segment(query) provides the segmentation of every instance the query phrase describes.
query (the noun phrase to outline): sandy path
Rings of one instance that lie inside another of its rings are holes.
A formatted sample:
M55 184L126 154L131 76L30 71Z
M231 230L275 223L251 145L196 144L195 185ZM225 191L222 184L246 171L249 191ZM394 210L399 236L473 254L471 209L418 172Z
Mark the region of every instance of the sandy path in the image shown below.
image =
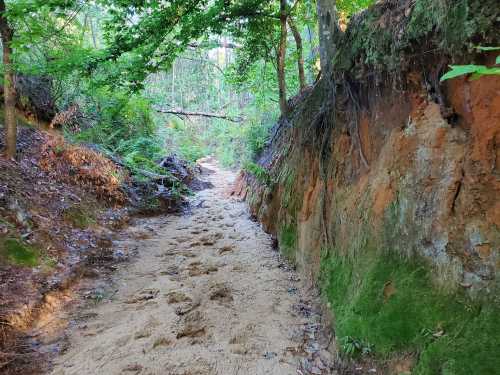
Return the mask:
M207 161L203 166L214 172L205 177L216 187L200 192L196 197L191 214L150 219L146 224L156 232L147 239L138 240L139 250L137 259L119 269L113 276L116 292L110 297L82 311L74 312L81 318L75 319L69 332L69 348L56 359L52 374L149 374L193 375L198 374L276 374L330 374L328 353L320 349L325 346L318 337L318 317L311 309L311 299L303 298L312 292L302 289L298 276L281 261L268 236L250 219L244 204L227 198L224 192L235 177L233 173L219 169L216 164ZM132 226L131 231L141 230Z

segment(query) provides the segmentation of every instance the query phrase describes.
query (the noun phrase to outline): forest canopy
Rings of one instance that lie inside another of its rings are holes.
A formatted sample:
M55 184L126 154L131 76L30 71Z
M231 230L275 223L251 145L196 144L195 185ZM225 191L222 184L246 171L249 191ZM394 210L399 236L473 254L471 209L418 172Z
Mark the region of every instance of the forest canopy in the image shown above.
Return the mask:
M109 152L123 158L132 169L153 168L155 158L164 152L165 143L169 144L167 152L176 152L189 159L208 153L224 151L223 159L230 165L245 165L264 144L268 130L279 114L288 111L287 99L315 81L319 72L316 4L313 0L283 1L256 0L176 1L134 1L112 0L87 1L51 0L0 1L4 61L5 141L6 153L12 157L15 153L16 108L21 108L20 102L32 107L44 101L44 111L31 108L39 122L42 112L51 114L45 121L65 132L68 138L78 142L90 142ZM37 93L38 100L24 93L19 81L25 81L28 76L30 82L45 80L45 91ZM232 119L246 119L237 126L230 123Z

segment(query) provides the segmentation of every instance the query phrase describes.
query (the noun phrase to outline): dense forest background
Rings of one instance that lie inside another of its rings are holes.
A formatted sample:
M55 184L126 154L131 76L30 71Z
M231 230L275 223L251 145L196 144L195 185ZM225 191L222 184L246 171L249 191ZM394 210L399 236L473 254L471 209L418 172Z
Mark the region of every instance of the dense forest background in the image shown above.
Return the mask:
M3 4L3 22L7 27L3 44L11 48L4 50L4 72L12 72L17 121L29 122L61 131L69 141L92 144L104 153L116 155L135 173L155 170L157 159L172 152L191 162L205 155L213 154L226 166L252 168L251 159L265 144L269 130L280 114L281 76L285 81L284 99L295 96L316 80L320 71L316 11L316 4L309 0L283 4L287 15L284 43L281 36L280 2L245 1L235 2L225 10L223 2L214 2L209 6L203 2L174 2L166 13L160 2L66 1L14 1ZM368 5L367 1L339 2L340 13L344 18ZM284 69L280 74L280 47L285 50ZM216 11L228 17L211 17ZM155 27L164 27L157 36Z

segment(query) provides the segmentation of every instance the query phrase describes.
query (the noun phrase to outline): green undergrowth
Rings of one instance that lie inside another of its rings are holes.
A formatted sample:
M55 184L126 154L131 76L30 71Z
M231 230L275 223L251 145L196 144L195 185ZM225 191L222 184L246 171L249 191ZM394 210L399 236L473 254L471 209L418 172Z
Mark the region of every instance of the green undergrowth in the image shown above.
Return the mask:
M336 333L345 355L358 356L368 353L382 360L404 353L415 353L417 360L413 374L444 374L448 375L493 374L500 368L500 357L497 352L500 345L500 308L497 303L472 301L462 293L448 293L438 289L432 284L428 266L422 261L406 260L391 253L366 249L364 253L354 258L338 255L334 250L323 256L321 264L320 283L324 297L330 305L335 316Z
M24 266L33 267L37 266L39 262L40 254L39 250L33 246L26 243L21 240L14 238L6 238L0 241L0 263L2 260L5 262L20 266Z
M295 263L296 258L295 256L297 237L297 232L296 225L292 224L284 225L279 232L279 239L280 251L290 262Z
M408 57L425 56L430 52L455 56L464 55L472 52L475 46L473 42L474 38L480 36L483 40L482 44L494 43L499 36L493 32L492 25L497 22L498 12L498 3L494 0L415 0L412 8L401 7L399 2L378 4L352 19L346 31L337 42L338 51L334 59L334 65L339 72L343 72L361 68L363 64L371 66L380 71L401 71L405 64L404 59L405 53ZM389 7L393 8L393 17L387 17Z
M249 161L244 164L243 168L246 172L251 174L262 184L269 186L272 184L272 179L268 171L261 166L253 162Z
M125 90L114 90L108 87L98 87L82 85L74 95L64 99L60 105L64 107L76 101L84 118L86 119L78 131L65 128L65 137L69 140L76 143L90 144L105 154L121 160L123 164L133 175L139 179L143 178L142 171L154 173L160 173L163 169L158 167L156 161L166 155L171 150L165 150L164 143L158 132L158 126L154 121L151 103L139 95L130 93Z

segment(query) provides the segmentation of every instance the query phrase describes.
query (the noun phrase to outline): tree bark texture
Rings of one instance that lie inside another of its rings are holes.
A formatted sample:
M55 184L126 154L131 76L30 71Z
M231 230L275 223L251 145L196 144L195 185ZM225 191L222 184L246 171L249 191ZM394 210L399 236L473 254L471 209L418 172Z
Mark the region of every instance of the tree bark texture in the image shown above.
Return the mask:
M302 43L302 39L299 31L296 26L291 17L288 17L288 24L291 30L296 44L297 54L297 62L299 79L300 89L301 91L305 89L306 85L306 81L304 67L303 48Z
M282 116L285 116L288 112L288 106L286 94L286 88L285 65L286 50L287 32L287 4L286 0L280 0L280 25L281 29L280 40L277 55L277 75L279 87L279 96L280 108Z
M16 153L17 131L17 127L15 109L16 100L15 77L11 61L12 50L11 45L13 35L13 31L10 27L6 15L6 6L4 0L0 0L0 31L3 49L4 84L4 108L5 118L4 122L5 134L5 153L7 157L14 158Z

